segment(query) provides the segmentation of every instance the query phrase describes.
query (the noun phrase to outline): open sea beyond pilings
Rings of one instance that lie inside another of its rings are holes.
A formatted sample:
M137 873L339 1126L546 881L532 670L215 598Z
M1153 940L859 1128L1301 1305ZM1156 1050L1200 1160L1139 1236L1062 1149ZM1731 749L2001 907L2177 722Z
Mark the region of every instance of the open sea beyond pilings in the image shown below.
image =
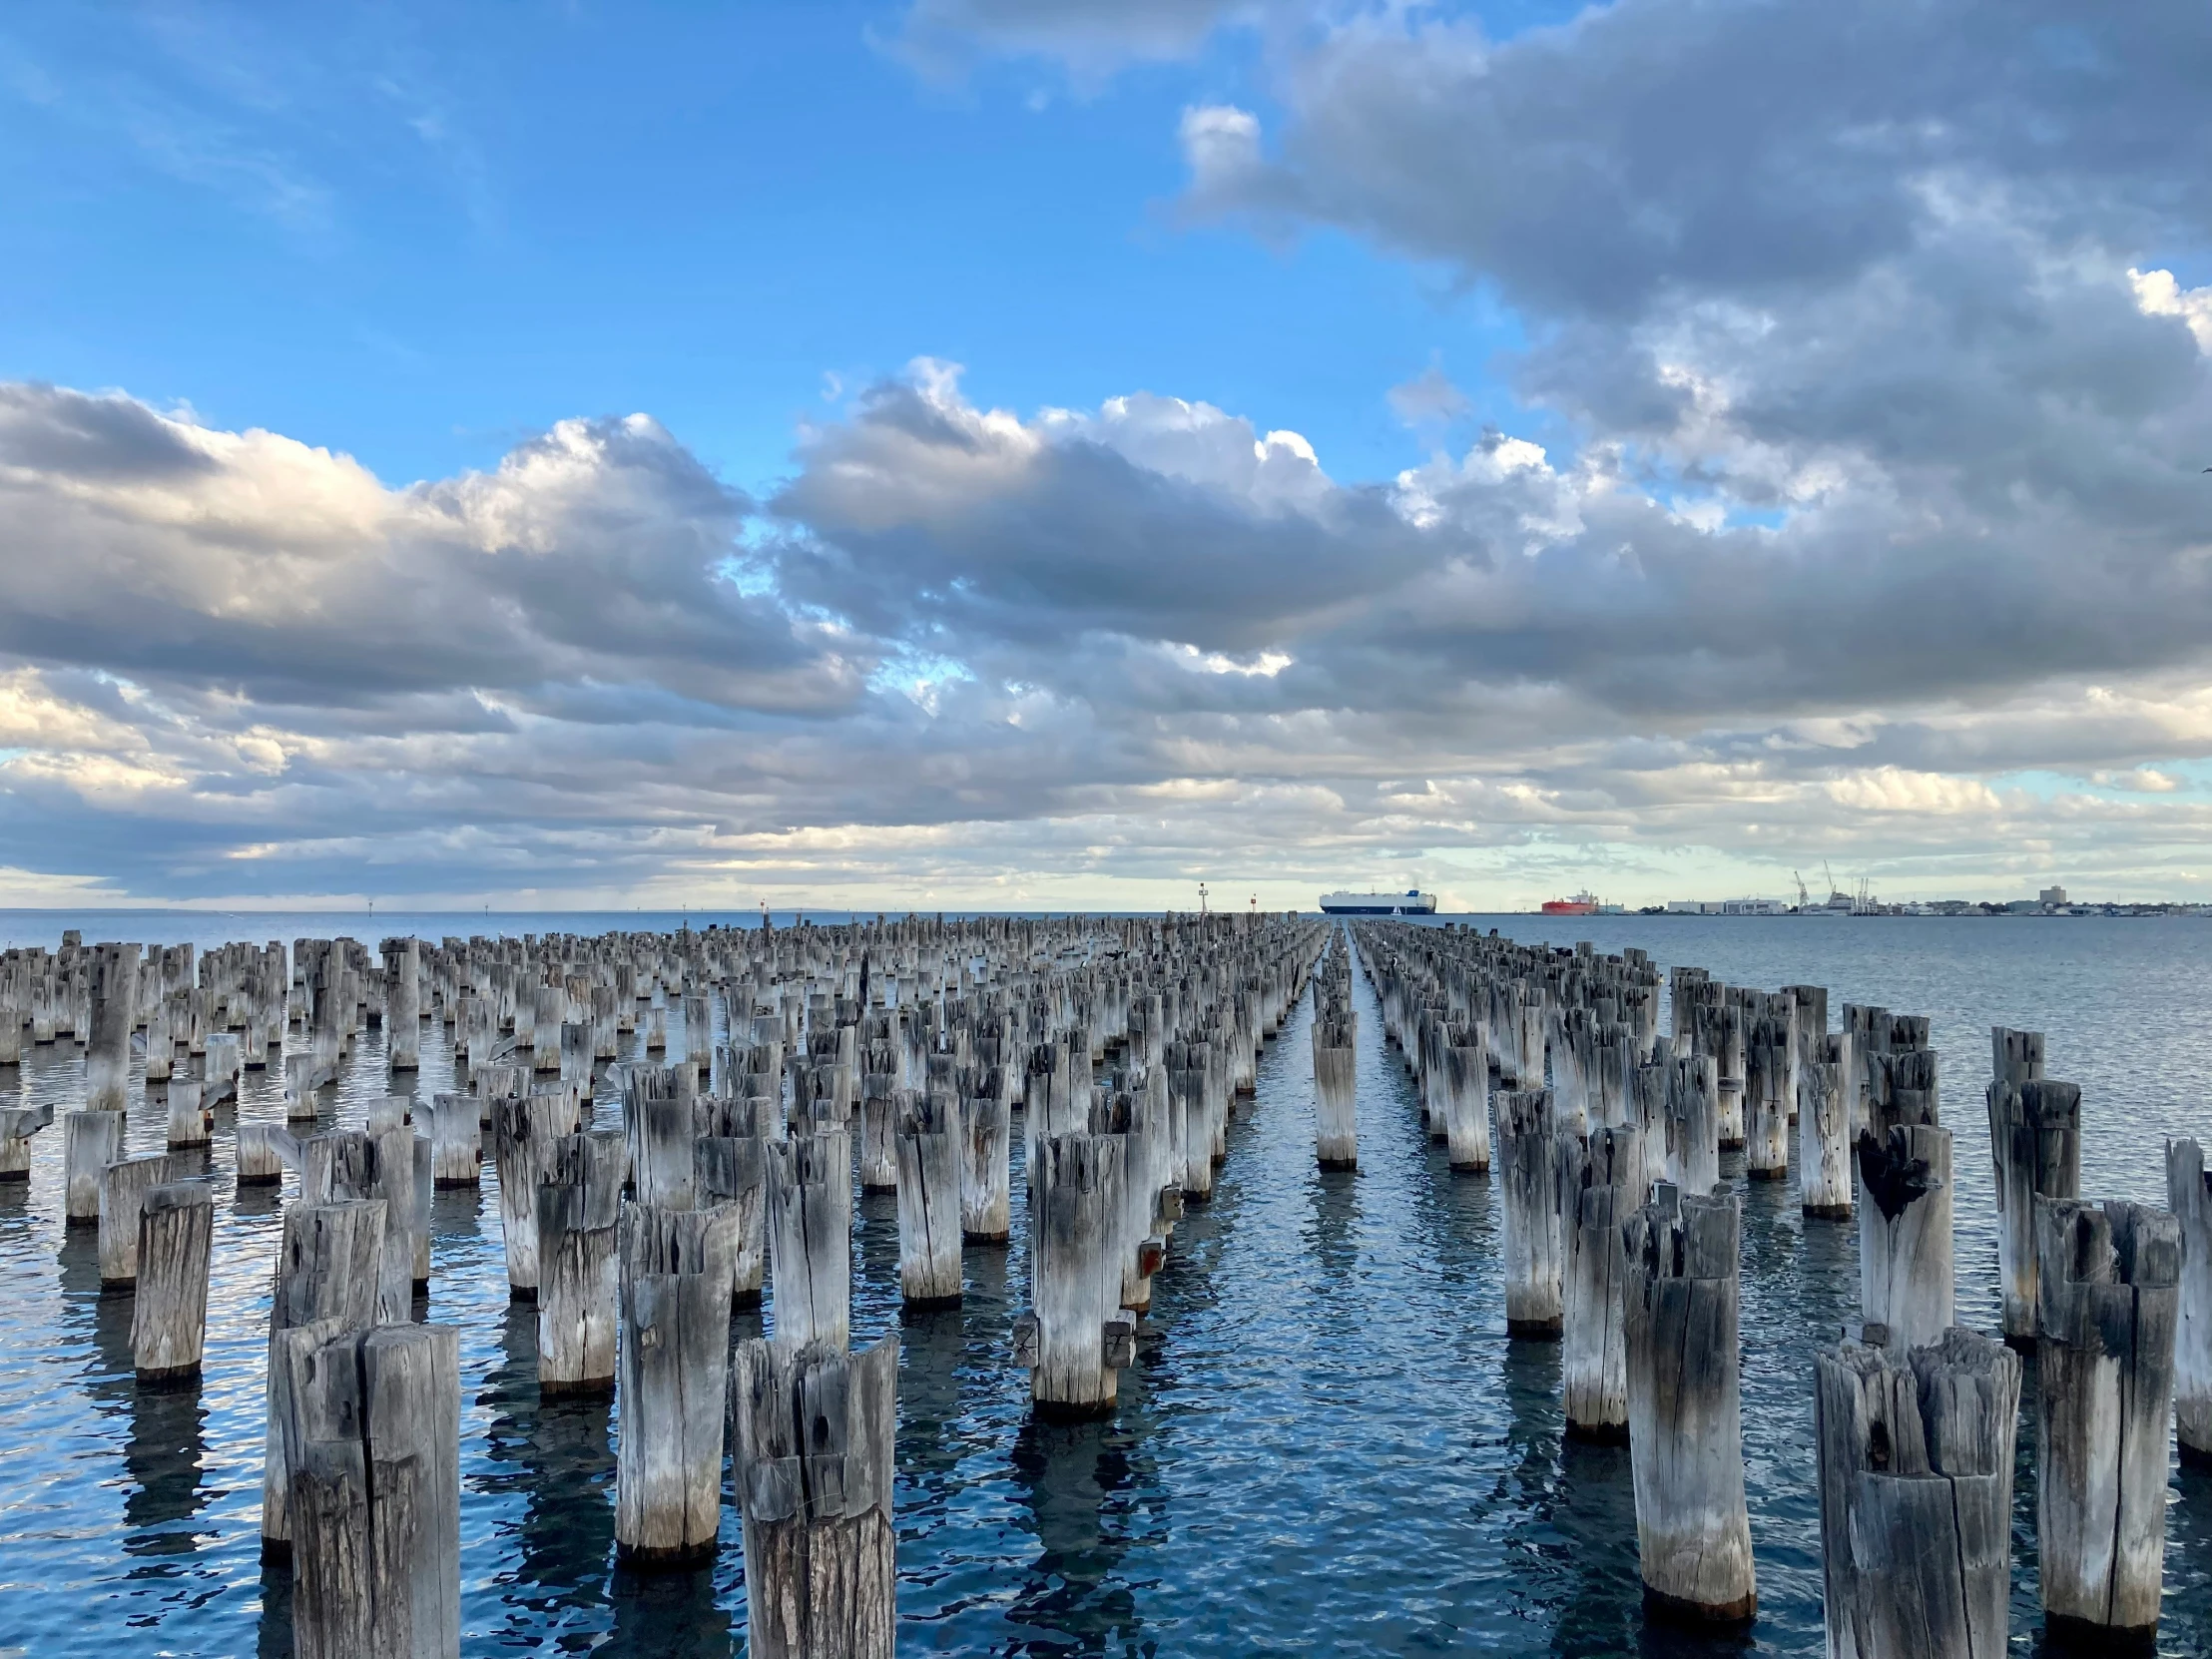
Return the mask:
M964 1306L900 1325L893 1200L857 1200L853 1344L900 1332L897 1519L901 1650L1043 1654L1820 1654L1822 1629L1810 1353L1857 1315L1855 1231L1799 1216L1794 1185L1744 1184L1743 1374L1745 1452L1761 1611L1747 1637L1710 1640L1643 1623L1626 1450L1562 1442L1557 1346L1506 1342L1493 1183L1451 1174L1421 1132L1412 1090L1359 980L1360 1172L1316 1170L1307 1002L1262 1057L1256 1111L1236 1124L1217 1196L1179 1224L1115 1418L1089 1425L1032 1424L1007 1338L1029 1271L1018 1166L1012 1247L967 1250ZM59 1126L35 1138L32 1181L0 1192L0 1655L288 1654L288 1578L258 1557L266 1324L279 1197L233 1187L231 1134L221 1122L206 1167L218 1194L206 1375L197 1391L140 1392L131 1374L129 1297L102 1296L90 1233L64 1234ZM1539 917L1462 918L1522 940L1636 947L1739 984L1823 983L1832 997L1930 1016L1955 1155L1959 1319L1995 1331L1995 1242L1982 1092L1992 1023L2045 1031L2050 1074L2083 1086L2083 1194L2164 1203L2163 1138L2186 1133L2212 1144L2212 919ZM461 1329L463 1653L727 1654L743 1649L745 1587L735 1506L712 1572L641 1578L614 1571L612 1408L537 1400L534 1311L507 1306L493 1172L480 1191L437 1195L428 1317ZM0 912L0 944L58 944L61 932L158 942L565 931L676 927L680 914ZM2212 1654L2212 1475L2172 1474L2161 1653ZM2032 1365L2028 1369L2015 1513L2014 1647L2036 1649ZM81 1105L83 1052L66 1042L32 1051L17 1076L25 1104ZM354 1126L385 1087L380 1033L368 1031L335 1094L335 1122ZM247 1075L238 1119L281 1121L278 1071ZM451 1088L449 1048L425 1037L417 1096ZM131 1151L161 1150L159 1089L129 1120ZM601 1082L598 1122L617 1121L613 1087Z

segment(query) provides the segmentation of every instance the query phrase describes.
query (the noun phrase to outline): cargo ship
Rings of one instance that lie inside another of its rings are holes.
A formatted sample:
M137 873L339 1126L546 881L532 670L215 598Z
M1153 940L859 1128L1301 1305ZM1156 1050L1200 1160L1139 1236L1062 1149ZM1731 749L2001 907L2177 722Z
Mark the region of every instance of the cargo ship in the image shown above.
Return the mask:
M1585 891L1568 898L1547 900L1540 906L1540 913L1547 915L1591 915L1599 912L1600 902L1593 894Z
M1402 893L1352 892L1342 891L1323 894L1319 900L1322 913L1336 915L1433 915L1437 907L1434 894L1409 889Z

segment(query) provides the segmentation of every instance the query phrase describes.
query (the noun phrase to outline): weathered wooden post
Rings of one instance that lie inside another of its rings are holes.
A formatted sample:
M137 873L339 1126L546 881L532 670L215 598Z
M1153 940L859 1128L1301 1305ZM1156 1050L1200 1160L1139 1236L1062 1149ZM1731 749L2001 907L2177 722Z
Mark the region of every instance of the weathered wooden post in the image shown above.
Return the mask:
M1120 1310L1121 1272L1116 1247L1123 1209L1124 1143L1120 1136L1072 1133L1042 1137L1034 1145L1030 1178L1030 1222L1032 1233L1032 1307L1015 1322L1015 1358L1032 1373L1032 1399L1040 1416L1080 1416L1110 1413L1116 1400L1119 1371L1134 1363L1134 1320Z
M1507 1335L1528 1340L1559 1340L1563 1330L1563 1270L1558 1204L1557 1135L1554 1098L1549 1090L1502 1091L1498 1098L1498 1148L1503 1206L1503 1262Z
M2038 1251L2037 1409L2039 1573L2047 1631L2056 1636L2151 1647L2159 1619L2166 1518L2168 1425L2171 1419L2182 1240L2173 1215L2120 1201L2097 1207L2077 1200L2038 1198L2034 1207Z
M736 1482L743 1517L750 1653L760 1659L890 1659L895 1631L895 1533L892 1520L897 1340L886 1338L856 1356L820 1344L793 1350L755 1339L738 1345L732 1380Z
M618 1558L630 1566L650 1569L693 1567L712 1560L718 1532L727 1399L734 1218L728 1211L676 1212L626 1202L620 1220L621 1303L620 1397L615 1528Z
M1829 1654L1838 1659L2000 1659L2007 1652L2012 1481L2020 1379L2020 1361L2000 1344L1953 1326L1935 1345L1877 1348L1847 1342L1816 1355L1816 1413Z
M899 1270L902 1299L908 1307L957 1304L962 1293L961 1226L962 1133L955 1097L933 1090L913 1097L904 1105L897 1133Z
M165 1154L120 1159L104 1167L100 1179L98 1251L103 1288L131 1287L138 1279L142 1208L147 1192L178 1177L174 1159Z
M1563 1249L1562 1360L1566 1431L1571 1437L1625 1444L1628 1432L1624 1298L1627 1270L1621 1226L1649 1196L1636 1128L1593 1126L1584 1138L1563 1134L1559 1138L1559 1210Z
M462 1189L481 1185L481 1105L473 1096L439 1092L432 1097L430 1120L433 1183L437 1189Z
M2020 1039L2036 1037L2031 1060L1993 1078L1987 1092L1991 1154L1995 1170L2002 1325L2006 1341L2031 1345L2036 1335L2038 1245L2035 1232L2035 1199L2069 1200L2079 1196L2080 1140L2080 1090L2075 1084L2039 1077L2019 1078L2019 1069L2040 1068L2039 1034L1996 1031L1999 1065L2012 1066L2011 1054L2029 1050Z
M387 971L385 1024L388 1068L394 1071L419 1070L420 1018L420 945L414 936L386 941L384 948Z
M351 1200L377 1200L386 1203L379 1267L378 1320L389 1323L405 1323L411 1314L414 1254L413 1139L405 1128L395 1126L376 1133L339 1130L312 1137L302 1143L301 1196L308 1204L326 1204Z
M235 1137L236 1179L240 1187L279 1185L285 1161L298 1162L297 1142L282 1127L265 1123L242 1123L237 1126Z
M1863 1207L1859 1211L1862 1316L1865 1341L1900 1353L1936 1344L1954 1321L1954 1286L1950 1131L1926 1124L1894 1124L1879 1139L1873 1127L1860 1134L1858 1156Z
M283 1437L290 1470L294 1533L293 1641L298 1659L457 1659L459 1651L459 1414L458 1331L448 1326L387 1325L361 1332L319 1322L278 1334L276 1342L288 1382Z
M620 1130L581 1133L557 1139L537 1193L537 1233L539 1258L538 1373L541 1395L611 1393L615 1385L618 1319L617 1225L621 1206L625 1149Z
M0 1108L0 1183L28 1182L30 1170L31 1137L53 1122L53 1108L49 1103L36 1106Z
M845 1133L830 1131L768 1144L768 1229L774 1293L774 1332L781 1345L794 1348L810 1342L848 1347L850 1295L851 1208L850 1141Z
M172 1151L182 1151L208 1147L213 1131L213 1112L205 1104L202 1082L196 1079L179 1078L171 1080L167 1090L168 1117L166 1135L166 1147Z
M293 1203L284 1213L272 1301L262 1527L264 1559L285 1559L290 1553L292 1533L285 1437L290 1411L290 1373L281 1342L284 1333L330 1321L330 1335L366 1330L375 1320L386 1208L380 1199L326 1204Z
M125 1117L121 1111L103 1110L66 1113L63 1118L66 1226L97 1226L100 1219L100 1193L104 1168L123 1157Z
M1488 1117L1488 1063L1479 1027L1453 1025L1443 1055L1441 1094L1449 1168L1458 1173L1484 1173L1491 1167L1491 1145Z
M2166 1150L2169 1203L2180 1233L2181 1273L2175 1361L2175 1400L2178 1443L2183 1460L2212 1464L2212 1175L2207 1174L2202 1150L2193 1138L2168 1142Z
M1321 1168L1329 1170L1357 1170L1357 1139L1356 1014L1348 1008L1333 1004L1326 1012L1318 1012L1313 1023L1317 1158Z
M866 1073L858 1114L860 1126L859 1139L860 1181L864 1192L889 1192L897 1190L896 1128L902 1105L902 1092L895 1086L895 1073Z
M637 1197L641 1203L678 1210L694 1208L694 1144L699 1132L695 1072L689 1065L632 1067L625 1076L622 1093L624 1121Z
M1628 1265L1625 1310L1631 1459L1641 1567L1647 1606L1658 1612L1706 1623L1739 1623L1756 1614L1756 1586L1743 1478L1739 1343L1739 1201L1732 1193L1703 1198L1664 1186L1623 1227L1623 1245Z
M1819 1040L1812 1059L1800 1061L1798 1101L1801 1203L1803 1214L1822 1219L1849 1219L1853 1212L1853 1179L1851 1163L1851 1052L1849 1035L1830 1035Z
M1004 1244L1010 1237L1010 1105L1002 1092L987 1090L962 1102L961 1119L963 1153L960 1188L962 1241L972 1244Z
M141 945L136 943L98 945L94 965L90 1027L86 1049L86 1110L124 1111L129 1105L130 1040L136 1023Z
M1769 1018L1754 1022L1747 1041L1745 1099L1746 1175L1750 1180L1786 1181L1789 1165L1789 1125L1797 1106L1791 1092L1797 1068L1795 1043L1789 1021Z
M1710 1054L1678 1054L1669 1064L1666 1082L1666 1178L1687 1193L1708 1193L1719 1180L1720 1124L1717 1062Z
M695 1190L702 1205L727 1207L736 1215L732 1229L734 1245L733 1307L752 1307L760 1305L766 1270L767 1142L761 1135L703 1136L695 1145Z
M212 1242L213 1194L203 1182L179 1182L152 1187L142 1198L138 1249L139 1271L133 1313L134 1366L140 1383L178 1382L199 1377L202 1365Z
M531 1095L494 1101L492 1126L504 1249L512 1302L533 1302L537 1296L540 1269L536 1222L536 1193L553 1156L552 1143L574 1130L574 1114L562 1096Z

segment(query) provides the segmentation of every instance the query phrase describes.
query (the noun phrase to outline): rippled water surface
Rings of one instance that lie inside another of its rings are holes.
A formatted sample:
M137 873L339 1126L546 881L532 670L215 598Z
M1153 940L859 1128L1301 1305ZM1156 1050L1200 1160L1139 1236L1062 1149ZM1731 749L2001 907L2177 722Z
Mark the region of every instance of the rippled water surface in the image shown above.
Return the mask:
M1214 1200L1179 1226L1114 1419L1082 1426L1031 1424L1006 1338L1027 1281L1019 1175L1013 1247L969 1250L963 1307L900 1325L892 1203L857 1203L855 1344L894 1328L901 1337L898 1512L901 1648L981 1653L1820 1653L1822 1641L1809 1353L1856 1315L1856 1242L1850 1228L1801 1219L1791 1189L1746 1188L1742 1330L1747 1477L1762 1605L1749 1636L1717 1642L1643 1624L1626 1451L1562 1442L1557 1348L1505 1340L1493 1187L1450 1172L1419 1132L1412 1093L1360 983L1360 1172L1316 1170L1305 1007L1269 1049ZM63 1230L60 1129L36 1138L32 1182L0 1191L0 1655L288 1653L288 1579L258 1559L266 1325L278 1196L233 1186L228 1111L204 1167L219 1196L206 1377L196 1392L140 1392L131 1375L128 1297L101 1296L91 1233ZM2163 1202L2162 1137L2186 1132L2212 1143L2211 921L1482 917L1515 937L1637 946L1745 984L1825 983L1833 997L1932 1015L1955 1149L1960 1319L1993 1330L1995 1255L1981 1094L1992 1022L2045 1030L2051 1072L2084 1085L2084 1191ZM536 1399L534 1315L507 1307L492 1174L481 1192L438 1195L428 1316L462 1330L464 1652L730 1653L743 1648L745 1587L735 1507L713 1572L641 1579L613 1569L612 1409ZM478 917L63 918L0 916L0 942L58 943L59 928L162 941L482 930ZM2212 1653L2212 1478L2176 1470L2171 1488L2163 1653ZM2016 1520L2015 1647L2035 1646L2031 1370ZM32 1051L12 1086L63 1111L81 1102L82 1052L65 1043ZM334 1123L354 1124L385 1083L374 1031L336 1093ZM492 917L509 931L675 924L676 916ZM281 1118L275 1072L249 1075L237 1118ZM133 1151L161 1148L159 1088L129 1123ZM451 1086L446 1050L426 1039L418 1095Z

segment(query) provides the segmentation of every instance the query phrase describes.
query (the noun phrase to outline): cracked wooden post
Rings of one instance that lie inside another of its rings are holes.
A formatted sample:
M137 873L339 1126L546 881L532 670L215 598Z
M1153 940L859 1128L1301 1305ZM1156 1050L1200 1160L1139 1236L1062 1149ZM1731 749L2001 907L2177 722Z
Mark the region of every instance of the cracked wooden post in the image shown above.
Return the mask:
M2038 1255L2037 1407L2039 1574L2047 1632L2056 1637L2151 1650L2158 1625L2166 1525L2167 1475L2181 1264L2181 1233L2173 1215L2145 1206L2037 1198L2034 1206Z
M202 1368L212 1245L213 1195L206 1183L191 1181L153 1186L142 1198L138 1256L139 1273L133 1311L132 1336L135 1372L141 1384L183 1382L198 1378Z
M537 1192L537 1232L540 1276L538 1303L538 1379L542 1395L612 1393L615 1384L618 1318L617 1227L621 1203L625 1152L621 1131L607 1130L557 1138Z
M1449 1169L1459 1173L1485 1173L1490 1167L1492 1150L1488 1115L1488 1062L1479 1025L1453 1024L1444 1049L1440 1091Z
M63 1116L66 1226L97 1226L100 1218L100 1193L104 1168L123 1157L125 1115L118 1110L69 1112Z
M1717 1060L1708 1054L1678 1054L1670 1061L1666 1076L1665 1160L1666 1178L1687 1193L1708 1193L1719 1181L1720 1126Z
M728 1375L731 1290L734 1273L734 1217L728 1210L677 1212L625 1202L620 1221L621 1336L615 1532L618 1560L637 1569L683 1569L712 1562L719 1525Z
M1663 1186L1623 1227L1623 1245L1628 1264L1625 1309L1631 1459L1641 1570L1648 1609L1700 1623L1742 1623L1756 1614L1756 1585L1745 1495L1742 1449L1739 1342L1740 1208L1735 1195L1698 1196Z
M237 1102L238 1085L243 1069L243 1054L239 1034L227 1031L208 1033L203 1068L203 1085L207 1104L212 1108L228 1102L235 1108Z
M131 1037L136 1025L141 947L136 943L99 945L94 963L90 1028L86 1036L86 1110L124 1111L129 1106L129 1073Z
M1825 1219L1849 1219L1853 1213L1851 1044L1848 1034L1822 1037L1813 1050L1814 1058L1800 1062L1798 1103L1801 1206L1804 1215Z
M1873 1125L1859 1139L1861 1306L1865 1342L1901 1353L1936 1343L1955 1319L1950 1131L1926 1124L1893 1124L1880 1139Z
M835 1347L848 1346L851 1266L851 1217L850 1142L847 1134L831 1131L767 1144L770 1266L775 1293L774 1333L788 1348L818 1341Z
M1563 1270L1558 1202L1557 1139L1554 1098L1548 1089L1502 1091L1498 1098L1498 1151L1502 1202L1502 1246L1506 1324L1509 1337L1528 1340L1559 1340L1563 1327Z
M1566 1433L1573 1437L1609 1443L1627 1443L1628 1425L1624 1300L1627 1270L1621 1225L1647 1200L1648 1186L1636 1128L1598 1126L1583 1137L1560 1137L1560 1214L1563 1250L1562 1363Z
M105 1166L100 1178L98 1250L102 1287L119 1288L132 1286L138 1278L142 1209L146 1195L154 1188L176 1178L175 1162L167 1154L157 1154L117 1160Z
M1073 1133L1045 1136L1036 1143L1029 1174L1032 1265L1031 1308L1015 1321L1015 1358L1031 1372L1033 1408L1042 1416L1090 1416L1110 1413L1116 1401L1119 1371L1134 1362L1134 1320L1120 1309L1121 1272L1116 1247L1123 1207L1124 1143L1120 1136Z
M283 1359L282 1337L288 1332L327 1322L330 1336L367 1329L375 1320L386 1208L380 1199L329 1204L296 1203L285 1209L274 1283L270 1329L262 1529L263 1559L284 1560L291 1552L290 1478L284 1439L290 1408L290 1369Z
M2035 1232L2036 1199L2070 1200L2079 1196L2080 1138L2080 1089L2075 1085L2042 1077L2041 1034L1996 1029L1993 1033L1996 1070L1986 1094L1997 1209L2002 1329L2008 1342L2033 1344L2036 1330L2038 1245Z
M2008 1648L2011 1506L2021 1364L2003 1345L1953 1326L1932 1344L1881 1349L1846 1342L1816 1355L1816 1413L1828 1653L1838 1659L2002 1659Z
M435 1188L448 1190L478 1187L481 1181L481 1104L474 1096L439 1092L432 1097L430 1112L430 1136L432 1148L432 1177Z
M900 1289L904 1305L913 1308L958 1304L962 1293L961 1225L962 1133L955 1097L933 1089L908 1101L902 1111L897 1134L898 1180L897 1209Z
M499 1205L511 1301L529 1303L537 1297L540 1269L536 1222L536 1193L552 1157L552 1143L574 1130L574 1114L563 1097L532 1095L493 1101L494 1160L500 1190Z
M2192 1138L2167 1143L2166 1159L2170 1209L2175 1216L2181 1239L2181 1279L2175 1355L2175 1400L2178 1443L2183 1461L2212 1466L2212 1175L2207 1174L2202 1150Z
M694 1144L699 1132L695 1069L687 1065L630 1067L622 1085L623 1116L635 1193L640 1202L664 1208L683 1210L694 1208Z
M292 1478L295 1541L292 1628L296 1659L457 1659L459 1651L459 1333L452 1327L401 1325L343 1332L324 1322L280 1334L278 1342L288 1382L284 1437Z
M748 1652L760 1659L890 1659L895 1625L894 1443L898 1345L888 1337L856 1356L819 1344L792 1351L758 1339L738 1345L732 1377L736 1487L742 1513L748 1597Z
M761 1304L766 1269L767 1143L762 1135L708 1135L695 1142L695 1191L703 1206L727 1206L733 1213L733 1308L751 1308Z
M12 1107L0 1109L0 1183L28 1182L30 1173L31 1138L53 1122L53 1108L49 1103L30 1107Z
M1005 1244L1010 1236L1010 1105L1002 1092L990 1090L962 1101L961 1121L963 1154L960 1189L961 1233L964 1244Z
M859 1108L859 1143L860 1179L863 1192L894 1192L897 1187L898 1166L896 1146L896 1126L909 1091L901 1091L895 1084L895 1073L866 1073Z

